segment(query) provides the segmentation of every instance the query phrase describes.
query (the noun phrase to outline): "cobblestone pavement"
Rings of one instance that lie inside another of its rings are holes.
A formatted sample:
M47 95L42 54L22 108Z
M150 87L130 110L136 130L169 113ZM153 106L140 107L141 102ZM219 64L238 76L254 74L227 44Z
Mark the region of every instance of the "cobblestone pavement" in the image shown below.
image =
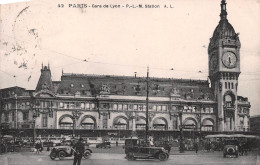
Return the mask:
M109 149L97 149L93 148L93 153L90 159L87 160L83 159L81 164L87 164L100 165L98 164L107 165L116 165L118 164L123 165L134 164L141 165L156 164L160 163L165 164L175 164L186 165L190 164L192 165L203 164L207 165L210 164L215 165L215 164L242 165L260 165L260 159L255 152L251 152L246 156L240 156L237 158L223 158L223 153L219 151L212 152L200 151L197 154L193 151L187 151L184 153L180 153L177 151L172 151L168 160L164 162L161 162L157 160L145 160L129 161L125 159L125 155L122 151L122 147L117 147ZM59 160L57 159L53 161L49 157L50 152L44 151L37 155L33 152L12 152L0 155L0 165L71 165L73 161L73 158L67 158L64 160Z

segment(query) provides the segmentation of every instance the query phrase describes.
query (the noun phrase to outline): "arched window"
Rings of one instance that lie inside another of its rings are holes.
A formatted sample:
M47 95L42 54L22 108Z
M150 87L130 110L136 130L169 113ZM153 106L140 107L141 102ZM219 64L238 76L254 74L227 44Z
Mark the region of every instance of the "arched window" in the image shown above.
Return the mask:
M94 129L95 124L94 120L88 117L84 119L81 123L82 128L87 129Z
M196 122L194 120L190 119L186 120L183 124L183 128L186 129L191 130L195 130L197 125L196 126Z
M66 116L68 117L65 117L61 119L59 124L61 129L72 129L73 127L73 121L70 117Z
M136 129L139 130L145 130L146 128L146 123L145 119L142 119L142 118L136 121Z
M158 130L166 130L167 126L166 122L162 119L161 118L157 118L157 120L156 118L153 124L153 129Z
M214 126L212 121L211 121L207 119L208 120L205 120L203 121L201 130L204 131L213 131L213 126Z
M225 97L225 101L226 107L232 107L232 97L230 95L226 95Z
M117 119L114 123L114 127L115 129L126 130L127 126L127 121L125 119L121 118Z

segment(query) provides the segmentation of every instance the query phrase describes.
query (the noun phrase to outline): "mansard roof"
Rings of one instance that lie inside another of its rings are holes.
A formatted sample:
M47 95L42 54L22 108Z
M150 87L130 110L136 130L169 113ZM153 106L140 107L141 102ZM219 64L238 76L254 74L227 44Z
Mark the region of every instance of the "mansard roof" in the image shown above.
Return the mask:
M106 94L111 95L137 96L146 96L146 90L147 86L146 81L146 77L115 76L105 75L98 75L76 74L63 74L56 94L65 95L82 95L93 96ZM208 80L198 80L182 79L160 78L150 78L149 83L149 96L158 97L175 97L194 100L200 99L213 100L213 91L209 87Z

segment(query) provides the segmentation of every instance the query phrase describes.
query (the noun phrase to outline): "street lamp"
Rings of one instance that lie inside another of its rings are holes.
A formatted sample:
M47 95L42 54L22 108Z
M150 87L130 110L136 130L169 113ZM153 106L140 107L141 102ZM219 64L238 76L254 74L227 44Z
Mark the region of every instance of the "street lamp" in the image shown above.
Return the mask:
M73 134L72 136L74 139L75 135L75 127L76 121L80 116L82 113L78 113L80 112L77 110L76 111L72 111L72 115L73 125Z
M183 132L182 128L183 130L182 120L183 106L179 106L178 109L178 115L180 119L180 127L179 125L180 131L180 143L179 152L182 153L184 152L184 148L183 137Z

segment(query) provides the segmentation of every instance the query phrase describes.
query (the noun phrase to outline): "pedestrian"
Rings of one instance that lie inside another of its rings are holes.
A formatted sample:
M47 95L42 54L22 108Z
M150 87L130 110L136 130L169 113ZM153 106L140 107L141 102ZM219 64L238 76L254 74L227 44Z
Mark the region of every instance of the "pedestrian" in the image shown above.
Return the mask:
M35 144L36 154L39 154L40 146L39 142L38 142Z
M194 142L194 149L197 154L198 151L198 143L196 142Z
M116 141L116 146L118 146L118 141Z
M83 140L81 137L78 142L73 146L74 154L74 160L73 165L80 165L82 157L84 153L85 149L84 143L82 142Z

